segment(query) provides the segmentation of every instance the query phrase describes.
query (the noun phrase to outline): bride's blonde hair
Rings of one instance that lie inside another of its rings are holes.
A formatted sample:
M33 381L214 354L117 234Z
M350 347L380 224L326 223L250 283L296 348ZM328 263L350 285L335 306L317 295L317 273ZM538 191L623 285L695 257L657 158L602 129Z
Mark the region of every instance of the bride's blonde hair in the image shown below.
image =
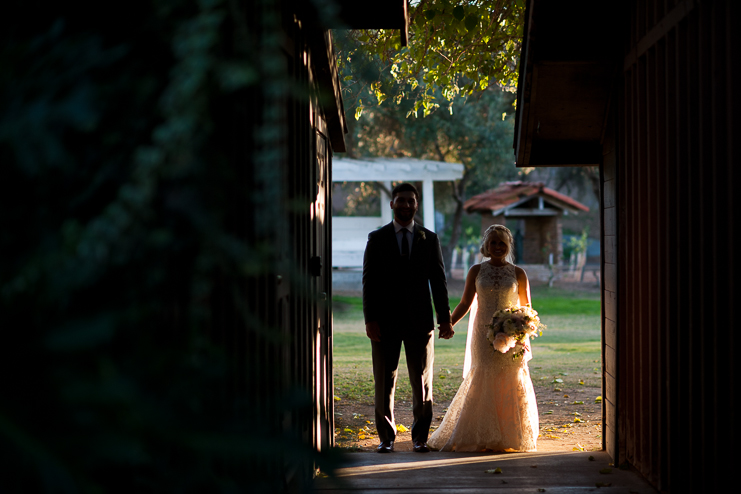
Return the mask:
M488 251L488 245L490 236L496 233L507 243L507 253L504 260L511 264L514 264L514 255L513 251L514 241L511 231L503 225L495 224L487 228L482 237L482 240L480 248L480 253L485 257L491 258Z

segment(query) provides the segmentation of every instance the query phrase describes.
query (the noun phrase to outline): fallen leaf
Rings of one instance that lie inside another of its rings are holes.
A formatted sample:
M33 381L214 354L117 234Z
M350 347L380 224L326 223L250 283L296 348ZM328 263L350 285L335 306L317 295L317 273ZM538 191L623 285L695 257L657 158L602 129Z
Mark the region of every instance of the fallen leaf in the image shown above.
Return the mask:
M554 391L559 392L563 391L562 390L561 388L554 388Z
M398 432L408 432L409 430L408 428L401 424L397 424L396 428Z
M337 396L334 396L334 401L341 401L341 398Z
M441 374L440 376L439 374L439 379L446 379L446 376Z
M502 472L501 468L497 467L498 468L486 470L485 473L496 474L501 474Z
M611 483L605 483L599 482L595 484L597 488L603 487L607 487L611 486Z
M583 421L581 419L577 417L577 418L574 419L574 423L579 423Z
M361 440L366 438L366 436L362 434L358 436L359 437L357 438Z
M582 401L575 401L571 404L577 405L578 404L584 404L584 402Z
M566 394L562 397L567 398L569 398L569 396L570 395Z
M577 443L572 449L572 451L585 451L585 449L581 444Z
M550 411L545 412L545 414L553 414L553 410L548 410Z
M610 468L604 468L600 470L599 469L599 473L604 474L610 474L612 473L612 469Z
M556 383L561 383L565 382L562 380L564 379L556 378L551 382Z
M602 401L602 396L599 396L595 398L595 403L601 403Z

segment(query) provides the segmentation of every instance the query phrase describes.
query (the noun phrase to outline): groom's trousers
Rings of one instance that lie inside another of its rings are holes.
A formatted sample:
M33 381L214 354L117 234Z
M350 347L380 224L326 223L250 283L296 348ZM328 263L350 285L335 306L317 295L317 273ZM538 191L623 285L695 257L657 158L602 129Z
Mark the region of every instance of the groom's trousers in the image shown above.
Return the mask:
M402 343L404 347L413 396L413 409L412 440L426 442L428 437L433 415L432 402L432 389L434 346L434 332L411 331L400 328L382 328L381 342L372 341L372 353L375 388L375 420L380 441L394 441L397 432L394 416L394 396Z

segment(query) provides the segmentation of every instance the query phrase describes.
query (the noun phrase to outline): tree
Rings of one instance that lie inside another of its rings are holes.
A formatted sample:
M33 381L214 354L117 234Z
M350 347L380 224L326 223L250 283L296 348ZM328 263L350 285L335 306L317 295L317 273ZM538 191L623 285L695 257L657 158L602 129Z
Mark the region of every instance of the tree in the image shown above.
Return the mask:
M454 249L458 246L462 234L463 205L468 197L492 188L502 181L515 178L522 173L515 168L512 148L513 126L514 117L512 107L514 97L511 93L492 87L467 98L459 97L454 100L456 110L452 112L436 112L425 118L406 118L407 113L416 104L406 99L394 105L382 105L368 108L356 122L349 121L348 154L352 157L360 157L364 155L394 157L411 156L423 159L462 163L465 168L463 178L448 186L455 205L450 224L442 233L443 249L446 266L450 267ZM445 99L438 93L436 102Z
M566 186L569 190L573 189L577 191L591 190L598 201L600 198L600 190L599 171L598 167L560 167L555 169L555 188L560 189Z
M409 4L409 35L408 46L402 48L397 30L352 30L338 33L337 37L339 64L344 73L349 108L353 108L358 117L366 107L362 97L368 97L379 105L389 98L397 103L407 98L414 103L407 113L417 115L420 110L425 117L443 104L449 108L463 96L467 96L494 86L513 92L516 88L525 6L525 0L417 0Z

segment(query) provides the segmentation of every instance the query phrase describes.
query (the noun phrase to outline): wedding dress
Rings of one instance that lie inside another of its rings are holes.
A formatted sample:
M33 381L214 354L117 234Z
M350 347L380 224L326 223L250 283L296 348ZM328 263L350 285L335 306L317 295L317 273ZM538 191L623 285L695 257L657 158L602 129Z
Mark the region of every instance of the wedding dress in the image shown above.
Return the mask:
M537 405L527 363L532 358L531 351L525 351L524 356L513 359L511 354L522 349L521 344L503 354L493 348L486 337L493 314L497 309L519 305L518 286L514 266L510 264L499 267L483 262L476 279L476 303L472 305L467 343L467 356L464 368L464 379L438 429L433 433L428 442L432 448L445 451L480 451L486 449L497 451L511 450L526 451L535 451L539 427Z

